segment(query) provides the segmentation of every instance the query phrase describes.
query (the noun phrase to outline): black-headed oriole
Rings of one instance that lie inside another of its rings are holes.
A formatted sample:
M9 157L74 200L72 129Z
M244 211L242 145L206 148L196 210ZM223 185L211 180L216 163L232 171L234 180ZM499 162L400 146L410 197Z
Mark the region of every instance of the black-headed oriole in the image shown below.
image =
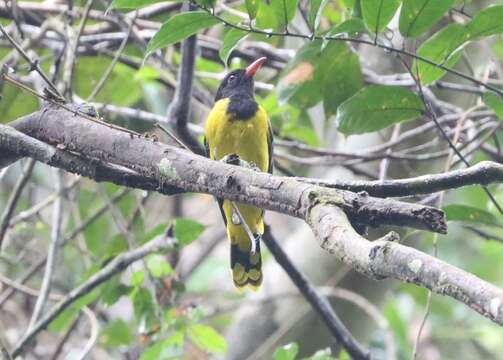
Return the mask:
M214 105L207 119L205 130L205 144L207 156L215 160L220 160L228 155L236 154L241 159L265 172L272 173L272 134L268 117L264 109L254 99L254 76L263 64L267 58L260 58L244 69L235 70L228 73L221 83L217 91ZM227 229L227 234L231 244L230 259L234 285L239 289L243 289L248 286L255 291L261 284L263 278L261 267L260 238L264 231L264 225L263 220L264 210L249 205L235 204L238 212L228 200L218 199L219 204ZM249 234L242 222L243 218L253 235ZM251 236L255 242L255 253L253 250Z

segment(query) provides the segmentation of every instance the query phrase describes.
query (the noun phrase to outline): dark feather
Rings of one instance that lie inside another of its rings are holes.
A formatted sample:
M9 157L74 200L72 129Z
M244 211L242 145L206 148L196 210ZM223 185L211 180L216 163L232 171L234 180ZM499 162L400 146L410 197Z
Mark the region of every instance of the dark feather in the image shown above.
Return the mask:
M227 222L223 208L223 204L224 200L216 197L215 199L216 199L220 210L225 227L227 227ZM211 158L210 155L210 151L208 143L206 139L206 137L204 137L204 144L206 157Z

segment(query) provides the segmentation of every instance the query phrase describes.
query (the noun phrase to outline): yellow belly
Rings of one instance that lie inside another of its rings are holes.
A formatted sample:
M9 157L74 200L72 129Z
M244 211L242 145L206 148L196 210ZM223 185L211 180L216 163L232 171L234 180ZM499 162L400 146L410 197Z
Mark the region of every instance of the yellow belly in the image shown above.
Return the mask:
M222 99L217 102L210 113L206 124L205 133L211 159L219 160L230 154L236 154L248 163L256 165L260 170L266 172L269 167L268 140L268 119L264 110L260 106L255 116L247 120L239 120L230 118L226 111L229 99ZM243 241L248 238L243 227L232 223L232 209L229 201L224 201L223 207L227 223L227 229L229 237L232 243L237 243L242 251L250 250L250 241ZM263 210L251 206L239 204L238 207L246 222L253 233L263 234Z

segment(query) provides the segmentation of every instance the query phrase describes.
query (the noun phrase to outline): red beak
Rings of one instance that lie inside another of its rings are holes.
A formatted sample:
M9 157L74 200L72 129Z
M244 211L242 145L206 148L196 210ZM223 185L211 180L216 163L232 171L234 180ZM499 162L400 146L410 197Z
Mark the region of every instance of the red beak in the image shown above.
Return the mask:
M248 79L249 78L253 77L256 73L262 66L266 61L267 59L266 57L262 57L256 60L247 67L245 71L245 75Z

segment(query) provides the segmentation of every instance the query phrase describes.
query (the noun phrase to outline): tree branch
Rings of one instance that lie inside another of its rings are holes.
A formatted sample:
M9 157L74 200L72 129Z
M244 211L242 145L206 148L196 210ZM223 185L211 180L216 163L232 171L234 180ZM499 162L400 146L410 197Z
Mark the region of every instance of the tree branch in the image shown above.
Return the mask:
M489 161L483 161L464 169L451 171L443 173L431 175L426 175L412 178L378 181L327 181L305 178L297 178L298 180L309 183L327 187L347 190L356 192L365 191L370 195L378 197L388 197L405 196L421 194L429 194L440 191L471 185L486 185L497 182L503 182L503 165Z
M337 258L363 274L375 279L393 278L427 288L436 293L449 296L467 305L482 315L503 326L503 290L496 287L473 275L426 254L414 249L388 240L394 240L392 235L372 242L363 238L352 229L344 213L337 207L331 204L321 204L314 207L310 212L307 220L321 244L322 248L334 254Z
M3 343L2 339L0 337L0 360L12 360L12 358L8 351L6 346Z
M194 152L200 155L204 155L204 150L199 142L193 136L189 130L188 123L192 93L194 69L196 54L197 37L194 34L182 42L181 49L181 61L177 79L177 85L171 105L168 112L168 117L172 123L176 124L176 131L186 145ZM195 7L191 4L184 4L184 11L190 11Z
M28 181L31 176L36 160L30 159L26 165L20 177L15 185L13 190L2 215L0 222L0 252L3 248L3 240L6 233L12 216L14 212L18 202L20 196L22 191L26 185Z
M151 253L172 249L176 244L175 239L160 236L138 248L121 254L116 257L100 270L88 279L85 283L74 289L49 310L31 329L18 343L12 353L13 358L20 356L28 343L35 338L37 334L48 326L58 315L79 298L87 294L99 285L126 268L132 263L142 258Z
M326 298L322 297L317 290L300 271L296 268L271 234L269 226L268 225L262 239L274 257L277 262L285 271L297 288L308 301L320 317L336 340L344 347L352 358L357 359L370 359L370 353L368 349L363 348L361 344L355 339L342 322L337 315Z
M72 114L65 110L52 105L10 124L26 134L66 149L133 170L136 174L132 177L140 183L142 176L146 178L149 186L155 184L154 190L167 194L170 190L207 193L215 196L249 204L266 209L280 212L303 219L311 207L320 202L330 202L343 208L352 221L366 225L387 225L406 226L444 233L447 230L442 211L431 207L384 199L375 198L346 191L326 188L304 183L291 178L279 177L210 160L177 148L114 129ZM69 153L65 152L58 158L36 157L41 161L62 167L69 171L80 173L86 176L93 175L94 168L88 169L82 160L78 166L71 161L58 161ZM25 151L18 141L5 134L10 130L3 126L1 146L10 151ZM109 177L113 182L128 186L135 186L119 178Z

